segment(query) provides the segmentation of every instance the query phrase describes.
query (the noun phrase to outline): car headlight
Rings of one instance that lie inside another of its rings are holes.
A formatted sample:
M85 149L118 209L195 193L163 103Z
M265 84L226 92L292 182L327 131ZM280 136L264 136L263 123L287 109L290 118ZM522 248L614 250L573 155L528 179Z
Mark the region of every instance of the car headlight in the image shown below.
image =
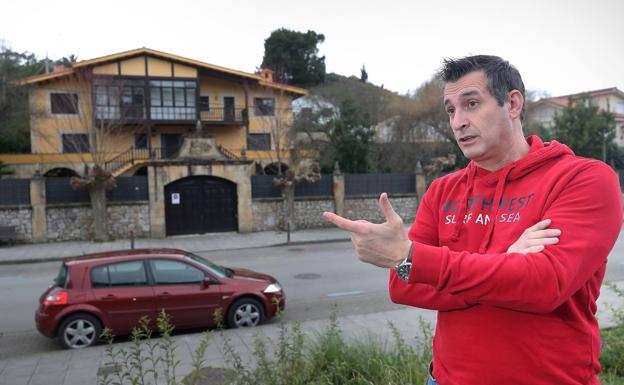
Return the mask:
M265 288L263 292L266 293L276 293L282 291L282 289L279 283L272 283Z

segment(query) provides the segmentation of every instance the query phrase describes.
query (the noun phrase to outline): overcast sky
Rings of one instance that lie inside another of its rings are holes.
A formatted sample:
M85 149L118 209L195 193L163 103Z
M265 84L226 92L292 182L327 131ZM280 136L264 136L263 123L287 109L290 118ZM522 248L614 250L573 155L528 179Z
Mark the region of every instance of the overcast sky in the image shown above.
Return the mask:
M383 1L329 0L300 1L292 0L264 1L134 0L97 2L66 0L1 0L0 39L13 50L34 52L39 57L59 58L73 53L83 60L141 47L146 47L243 71L254 72L262 60L265 40L273 30L283 27L305 32L310 29L325 35L325 41L320 47L320 54L326 57L327 72L359 76L361 65L366 66L370 82L401 93L413 90L433 75L444 57L458 57L470 54L494 54L504 57L520 70L527 88L547 92L554 96L616 86L624 92L624 0L518 0L514 1L494 0L475 1L457 0L387 0Z

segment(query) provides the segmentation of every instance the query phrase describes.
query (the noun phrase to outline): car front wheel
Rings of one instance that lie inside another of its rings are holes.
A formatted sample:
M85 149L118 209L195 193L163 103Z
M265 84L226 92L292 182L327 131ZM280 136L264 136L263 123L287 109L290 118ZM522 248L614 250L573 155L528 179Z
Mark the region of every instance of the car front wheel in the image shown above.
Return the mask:
M264 320L264 311L262 305L256 300L252 298L243 298L236 301L230 308L228 314L228 325L233 328L255 326L263 322Z
M97 342L101 332L101 325L98 319L88 314L75 314L65 319L60 326L58 335L60 342L65 348L74 349L84 348L92 345Z

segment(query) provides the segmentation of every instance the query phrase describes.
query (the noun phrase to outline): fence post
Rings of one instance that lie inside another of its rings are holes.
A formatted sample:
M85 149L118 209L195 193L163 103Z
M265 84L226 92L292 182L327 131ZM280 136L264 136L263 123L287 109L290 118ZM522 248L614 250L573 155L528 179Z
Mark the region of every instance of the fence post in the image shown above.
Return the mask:
M32 242L47 242L47 225L46 202L46 189L45 178L40 175L35 175L30 181L30 197L32 213Z
M426 180L421 163L420 161L417 161L416 168L415 167L416 189L416 193L419 201L419 203L426 190Z
M335 163L332 179L333 177L333 195L335 207L335 213L340 216L344 216L345 185L344 178L340 170L338 162Z

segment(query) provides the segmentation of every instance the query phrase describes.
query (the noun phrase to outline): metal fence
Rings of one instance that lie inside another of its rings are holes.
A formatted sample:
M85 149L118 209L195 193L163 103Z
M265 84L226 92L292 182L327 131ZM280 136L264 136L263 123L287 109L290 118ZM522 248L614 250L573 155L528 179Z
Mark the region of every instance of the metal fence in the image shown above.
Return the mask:
M391 173L389 174L345 174L345 196L355 196L378 195L384 192L391 194L399 194L416 193L415 174L405 174Z
M377 195L383 192L390 194L405 194L416 193L415 174L345 174L345 196L360 196ZM300 197L307 197L316 196L331 197L333 194L333 176L330 174L323 174L321 179L315 183L310 183L304 182L296 186L295 191L295 196ZM252 198L273 198L281 196L279 189L273 185L274 175L254 175L252 178Z
M0 205L30 205L30 179L0 179Z
M333 196L333 180L331 174L323 174L321 179L314 183L303 182L295 186L295 196L299 197L322 196Z
M85 203L90 201L88 193L86 189L75 189L71 187L70 178L61 177L57 178L46 178L46 202L50 204L67 203ZM117 187L107 193L107 199L112 202L119 201L139 201L148 200L148 184L146 176L132 176L128 177L116 177Z
M314 183L302 182L295 186L295 197L314 197L324 196L331 197L333 193L332 191L333 187L332 176L331 174L323 174L320 180ZM276 175L253 175L251 180L252 186L252 198L274 198L281 197L281 191L272 183Z

